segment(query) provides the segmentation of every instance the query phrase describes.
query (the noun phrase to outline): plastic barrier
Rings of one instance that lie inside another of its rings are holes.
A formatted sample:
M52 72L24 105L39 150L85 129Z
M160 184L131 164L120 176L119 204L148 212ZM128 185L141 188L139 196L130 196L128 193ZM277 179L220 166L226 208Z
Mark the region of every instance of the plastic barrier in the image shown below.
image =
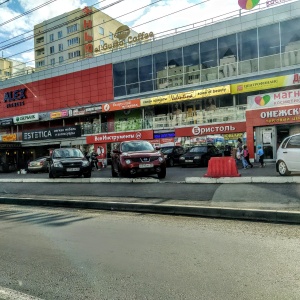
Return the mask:
M232 157L213 157L209 160L207 172L204 176L205 177L219 178L220 177L239 177L242 175L238 173L238 171L235 159Z

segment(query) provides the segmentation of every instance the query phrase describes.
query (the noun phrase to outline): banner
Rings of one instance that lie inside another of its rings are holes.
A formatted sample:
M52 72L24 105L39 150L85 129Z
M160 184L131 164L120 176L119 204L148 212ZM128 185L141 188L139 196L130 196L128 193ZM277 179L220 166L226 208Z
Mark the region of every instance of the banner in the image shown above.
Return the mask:
M108 112L120 110L124 110L129 109L138 108L141 106L140 101L140 99L132 99L134 100L129 100L114 102L103 104L103 112Z

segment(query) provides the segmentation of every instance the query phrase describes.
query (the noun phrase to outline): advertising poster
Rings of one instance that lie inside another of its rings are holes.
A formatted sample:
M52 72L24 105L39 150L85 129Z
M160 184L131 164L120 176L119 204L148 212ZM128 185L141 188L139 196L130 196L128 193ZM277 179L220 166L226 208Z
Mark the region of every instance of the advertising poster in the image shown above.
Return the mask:
M142 129L142 117L141 110L137 109L138 110L132 110L116 111L115 114L114 124L115 128L115 132L126 131L134 130L138 130Z
M94 150L97 152L98 156L97 155L98 162L98 166L101 167L107 166L107 144L94 144Z

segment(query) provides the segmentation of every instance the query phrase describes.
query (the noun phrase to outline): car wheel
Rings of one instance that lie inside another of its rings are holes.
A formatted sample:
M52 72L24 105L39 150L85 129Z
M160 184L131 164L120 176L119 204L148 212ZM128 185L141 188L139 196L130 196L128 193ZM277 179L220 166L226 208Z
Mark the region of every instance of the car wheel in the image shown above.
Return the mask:
M87 173L89 174L84 174L84 178L91 178L91 173Z
M118 174L119 173L115 172L113 165L111 167L111 171L112 177L118 177Z
M49 172L49 178L51 178L51 179L55 178L51 170Z
M284 161L279 161L278 166L278 171L281 176L286 176L291 174L291 173L288 169Z
M162 179L166 177L166 169L162 169L159 173L157 173L159 179Z
M171 157L169 161L169 166L172 167L174 166L174 161Z

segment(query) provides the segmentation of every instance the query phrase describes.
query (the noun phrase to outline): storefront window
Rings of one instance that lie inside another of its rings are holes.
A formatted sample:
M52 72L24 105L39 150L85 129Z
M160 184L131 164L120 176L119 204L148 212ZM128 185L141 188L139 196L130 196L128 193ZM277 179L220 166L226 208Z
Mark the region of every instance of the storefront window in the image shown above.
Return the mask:
M113 66L113 70L114 88L114 96L116 97L124 95L126 95L125 84L125 65L123 61L122 63L114 64Z
M139 59L139 73L140 87L140 91L141 93L151 91L153 90L153 80L152 82L153 74L153 70L152 55L144 57L143 57Z
M193 45L187 46L183 48L183 58L185 69L184 79L184 84L188 84L199 83L200 81L200 70L199 43Z

